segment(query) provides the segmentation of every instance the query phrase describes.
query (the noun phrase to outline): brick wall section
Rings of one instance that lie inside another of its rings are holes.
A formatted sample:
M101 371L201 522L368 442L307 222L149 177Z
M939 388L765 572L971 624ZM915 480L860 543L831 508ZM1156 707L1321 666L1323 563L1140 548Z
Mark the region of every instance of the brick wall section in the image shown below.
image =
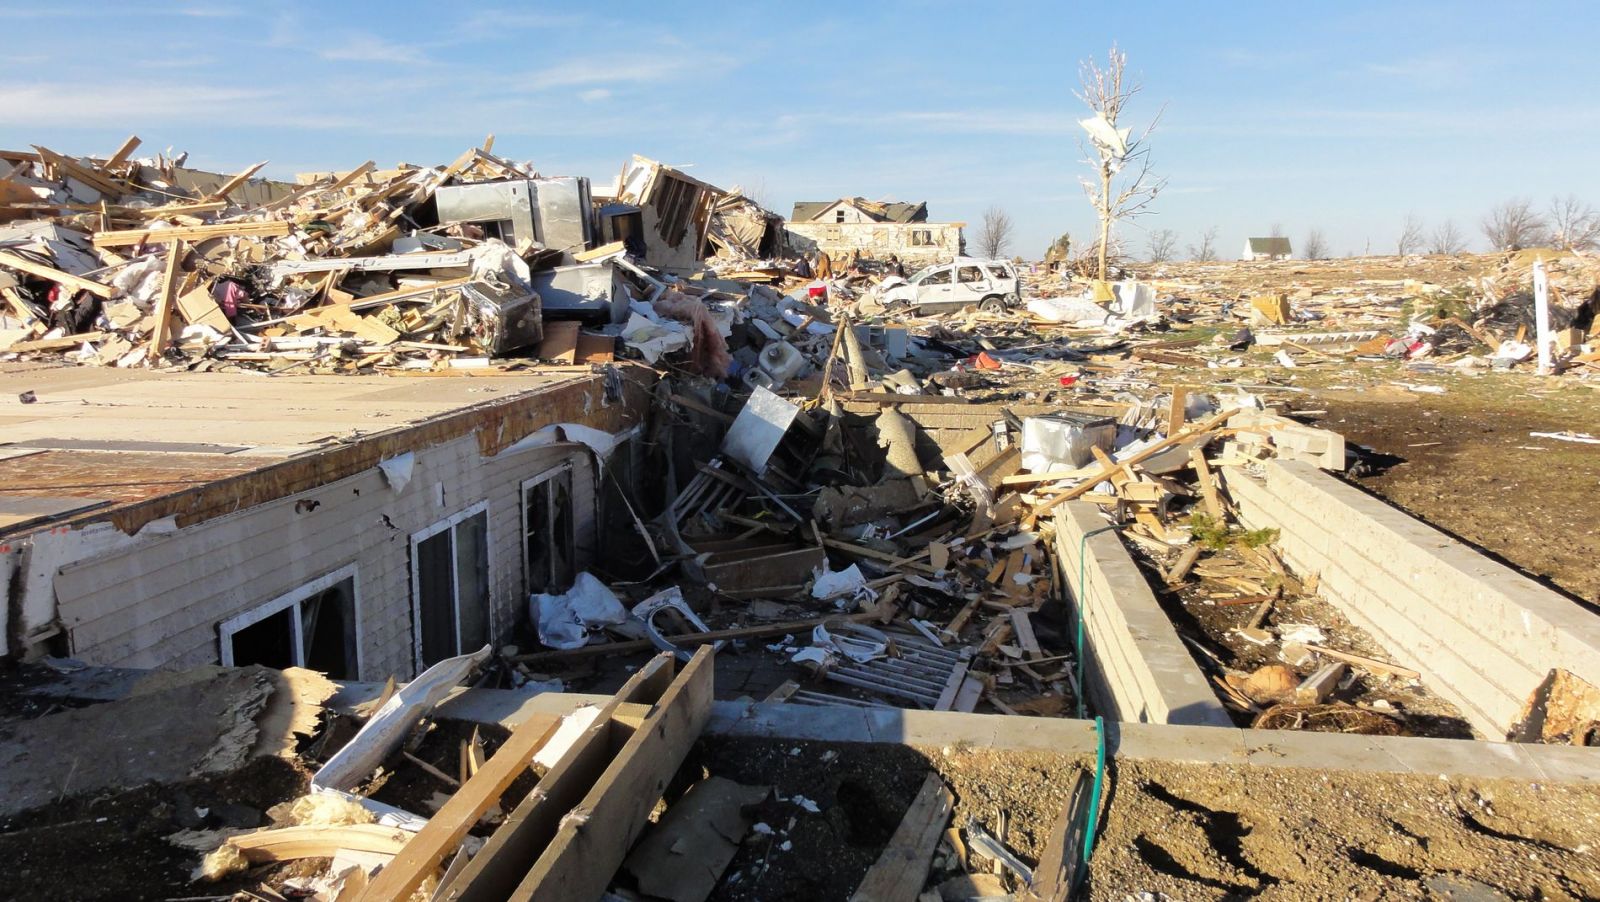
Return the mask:
M484 458L477 436L469 435L417 452L411 482L397 495L376 468L285 498L186 527L158 540L63 567L55 581L59 618L70 636L72 654L92 663L132 667L182 667L219 662L218 624L354 562L357 567L362 679L408 678L414 672L409 536L482 501L488 502L491 629L496 642L503 641L524 610L520 482L568 461L572 464L580 563L593 558L597 499L591 455L580 445L561 444Z
M1188 652L1116 532L1104 532L1087 539L1083 593L1085 597L1087 661L1086 676L1090 698L1105 716L1123 721L1232 727L1233 723ZM1107 525L1094 504L1073 500L1059 509L1055 519L1057 551L1069 598L1078 606L1080 544L1087 533Z
M1600 683L1600 617L1418 520L1305 463L1296 461L1269 461L1264 481L1227 469L1226 483L1248 526L1280 529L1280 549L1297 571L1319 574L1319 592L1396 656L1394 662L1421 671L1428 687L1456 705L1481 734L1502 739L1517 719L1524 703L1552 667L1563 667L1589 681Z

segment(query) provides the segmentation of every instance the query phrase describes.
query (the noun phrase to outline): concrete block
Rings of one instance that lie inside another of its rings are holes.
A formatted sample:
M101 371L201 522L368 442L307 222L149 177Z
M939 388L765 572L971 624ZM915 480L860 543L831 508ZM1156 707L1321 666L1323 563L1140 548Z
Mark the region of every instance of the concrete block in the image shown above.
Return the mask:
M1083 594L1089 655L1090 685L1098 705L1123 720L1146 719L1155 722L1231 726L1231 720L1176 633L1118 535L1104 531L1087 539ZM1080 543L1085 535L1105 525L1093 504L1071 501L1057 513L1057 553L1068 576L1068 595L1077 598Z

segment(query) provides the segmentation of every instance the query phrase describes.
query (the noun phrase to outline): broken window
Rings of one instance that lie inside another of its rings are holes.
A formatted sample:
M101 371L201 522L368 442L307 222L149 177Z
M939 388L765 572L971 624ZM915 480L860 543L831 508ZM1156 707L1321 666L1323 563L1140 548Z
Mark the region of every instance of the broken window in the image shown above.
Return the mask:
M941 269L931 273L923 280L922 284L927 285L947 285L951 284L951 271L948 269Z
M979 267L973 266L964 266L959 268L958 275L958 281L961 283L976 283L983 280L983 275Z
M416 661L419 670L446 658L476 650L489 642L491 632L489 603L487 513L486 504L482 503L411 537L411 558Z
M920 229L918 230L912 230L910 236L912 246L931 246L935 245L932 230Z
M835 216L835 223L844 223L846 220L846 214L843 208L837 210Z
M566 464L522 483L525 594L564 592L570 588L576 575L575 548L575 522L573 504L571 464Z
M360 679L355 566L351 565L219 624L220 660L224 666L262 665L281 669L293 666L307 667L338 679Z

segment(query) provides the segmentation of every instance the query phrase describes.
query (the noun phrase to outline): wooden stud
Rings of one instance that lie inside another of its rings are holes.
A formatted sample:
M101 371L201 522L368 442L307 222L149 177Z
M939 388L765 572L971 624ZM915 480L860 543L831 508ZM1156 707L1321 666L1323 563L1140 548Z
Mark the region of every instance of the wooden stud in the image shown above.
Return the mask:
M181 260L187 252L187 247L182 240L177 240L168 248L161 293L155 307L156 322L146 350L146 359L154 361L160 358L166 347L172 323L173 311L178 290Z
M916 902L927 877L932 858L953 808L953 796L938 775L930 772L883 852L870 868L851 897L851 902Z
M74 291L88 291L100 297L109 299L116 292L113 287L90 279L68 273L33 261L14 253L0 251L0 265L27 273L59 284Z

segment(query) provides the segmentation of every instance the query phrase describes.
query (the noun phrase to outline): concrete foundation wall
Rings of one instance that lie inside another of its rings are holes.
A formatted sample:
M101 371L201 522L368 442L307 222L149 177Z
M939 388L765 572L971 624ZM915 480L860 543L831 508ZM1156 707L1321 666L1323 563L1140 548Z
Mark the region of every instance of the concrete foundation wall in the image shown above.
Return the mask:
M1320 576L1319 592L1394 654L1397 663L1421 671L1428 687L1457 706L1477 730L1489 737L1504 737L1518 718L1523 705L1552 667L1562 667L1593 683L1600 683L1600 617L1416 519L1301 461L1269 461L1264 481L1227 469L1227 485L1248 526L1280 529L1280 549L1296 570Z
M961 253L962 226L952 223L846 223L790 222L785 224L792 247L805 252L824 251L838 264L858 250L866 258L885 260L892 254L907 263L925 264L948 261ZM930 244L913 244L913 232L926 234Z
M311 490L155 537L124 538L123 546L112 553L90 553L61 567L54 581L59 622L69 635L71 654L91 663L132 667L180 667L219 662L219 624L352 564L356 570L360 672L362 679L411 676L415 665L409 540L413 534L487 501L490 628L495 641L502 639L525 609L520 483L561 465L571 465L579 565L594 557L597 491L591 454L581 445L562 443L482 457L476 437L468 435L416 453L410 482L397 493L376 468Z
M1117 534L1107 531L1082 540L1087 533L1107 525L1093 504L1075 500L1060 507L1056 519L1056 551L1069 598L1085 612L1087 656L1086 679L1090 699L1106 717L1123 721L1232 727L1232 721L1191 656ZM1083 601L1079 602L1080 544L1085 549Z

